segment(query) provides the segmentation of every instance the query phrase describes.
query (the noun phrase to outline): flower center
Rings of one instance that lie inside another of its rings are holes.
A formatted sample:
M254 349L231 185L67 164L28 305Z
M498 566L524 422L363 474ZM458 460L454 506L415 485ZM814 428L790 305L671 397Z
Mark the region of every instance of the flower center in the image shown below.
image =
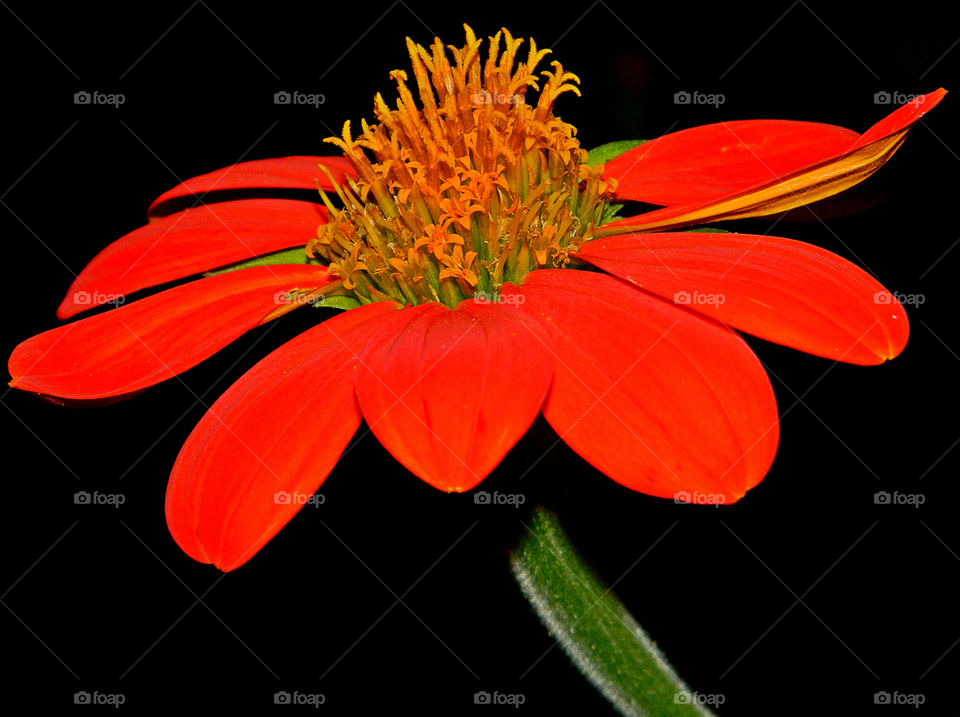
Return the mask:
M338 146L354 166L357 178L335 188L343 207L337 207L324 192L320 192L332 215L306 247L308 256L329 262L329 269L361 303L392 299L406 305L440 301L451 307L471 296L495 298L505 281L519 282L532 269L566 267L570 255L586 240L604 215L606 186L597 170L583 163L586 155L576 138L576 128L553 115L553 103L563 91L578 94L579 79L556 62L537 77L536 67L547 53L530 40L526 60L514 66L522 41L504 29L491 38L486 62L481 60L479 41L467 25L465 47L449 47L452 62L438 37L429 50L406 39L421 108L408 86L405 70L392 71L400 97L392 110L379 93L375 99L376 125L362 121L362 133L354 139L348 120L341 136L324 140ZM535 105L528 95L530 89L539 92Z

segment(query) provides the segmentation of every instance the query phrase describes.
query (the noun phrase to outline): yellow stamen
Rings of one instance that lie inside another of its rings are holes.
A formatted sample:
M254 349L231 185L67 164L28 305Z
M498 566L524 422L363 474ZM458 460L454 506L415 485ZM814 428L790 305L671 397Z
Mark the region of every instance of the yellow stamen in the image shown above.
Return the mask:
M360 135L355 138L347 121L340 136L325 140L340 148L356 169L356 179L334 187L344 208L338 210L324 194L332 219L307 246L307 255L327 260L331 271L362 302L391 299L404 303L441 301L451 306L477 292L495 296L505 281L519 281L532 269L563 268L580 245L591 237L603 213L607 188L598 171L584 163L575 128L552 114L557 96L569 91L579 96L579 78L555 62L538 78L537 67L550 50L539 49L531 39L524 61L517 62L522 41L504 29L491 38L486 59L481 59L481 43L467 25L465 46L447 48L436 38L428 50L407 38L415 89L403 69L390 72L399 92L395 110L378 93L373 104L377 123L362 122ZM529 91L540 91L536 101L528 98Z

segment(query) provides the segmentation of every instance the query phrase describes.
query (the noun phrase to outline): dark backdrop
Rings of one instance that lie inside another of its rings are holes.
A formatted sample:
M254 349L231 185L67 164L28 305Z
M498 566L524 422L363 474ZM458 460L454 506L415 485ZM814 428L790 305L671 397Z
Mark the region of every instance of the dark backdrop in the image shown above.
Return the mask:
M98 408L62 408L14 391L2 395L5 445L2 593L5 698L58 711L73 707L75 692L123 695L127 711L153 706L266 711L279 690L323 695L328 714L364 713L377 709L446 714L510 709L472 705L477 690L525 695L524 712L606 714L608 708L547 635L512 582L502 544L524 511L475 505L471 496L444 496L406 472L367 434L323 485L324 506L305 510L247 566L225 577L179 552L162 519L165 482L180 446L209 403L261 357L317 319L306 310L251 333L203 365L128 402ZM4 350L57 323L53 312L74 275L103 245L142 224L147 203L175 182L242 159L327 152L321 140L348 118L370 117L374 92L389 89L388 71L407 66L403 37L461 43L463 20L484 36L505 24L519 37L533 36L583 80L583 99L565 95L557 111L578 126L585 147L728 119L783 118L832 122L861 131L892 109L874 98L956 88L959 28L943 19L933 3L911 2L892 15L871 3L769 3L758 9L722 4L503 4L433 7L401 2L336 5L272 2L250 9L219 2L55 6L9 0L0 6L5 138L0 184L4 250ZM874 704L876 692L923 696L925 714L948 714L959 657L960 532L955 519L958 367L956 181L960 150L954 95L918 126L894 160L847 198L787 218L745 221L739 228L811 241L864 265L891 289L915 297L910 345L898 360L877 368L846 367L751 339L773 378L783 417L780 453L768 477L739 504L721 509L685 507L630 492L595 472L538 424L488 480L486 487L557 505L575 541L697 691L723 698L722 714L894 713L898 708ZM284 89L325 95L319 108L274 105L273 94ZM124 94L121 107L74 105L77 91ZM123 495L120 508L74 504L77 490ZM723 94L722 106L674 104L678 91ZM877 491L923 496L921 507L875 504Z

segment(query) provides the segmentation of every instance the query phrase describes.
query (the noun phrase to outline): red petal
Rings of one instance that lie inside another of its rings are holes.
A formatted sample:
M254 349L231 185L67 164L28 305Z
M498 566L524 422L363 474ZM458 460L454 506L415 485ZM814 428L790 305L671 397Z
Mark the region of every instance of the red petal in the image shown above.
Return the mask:
M269 199L250 199L198 206L154 221L113 242L100 252L73 282L57 312L59 318L66 318L123 295L267 253L307 243L316 233L317 226L326 221L328 211L322 206L304 201Z
M541 408L553 372L544 332L512 304L480 304L468 299L452 310L435 303L407 309L377 327L363 351L357 377L357 397L365 419L378 439L404 466L430 484L444 491L463 492L477 485L497 464L529 427Z
M286 303L286 293L294 289L314 289L329 283L324 270L303 265L279 265L246 269L188 283L119 308L44 332L20 344L9 358L10 386L28 391L71 399L94 399L131 393L175 376L202 361L250 329L297 304Z
M621 484L647 494L697 502L734 502L763 478L773 460L778 440L778 418L773 391L760 363L741 338L730 329L600 273L567 270L544 270L531 273L520 290L527 300L520 309L539 318L550 333L556 357L556 374L543 413L562 439L591 464Z
M298 511L326 479L361 421L356 402L354 380L358 354L372 329L399 305L389 302L379 302L339 314L304 333L274 351L243 376L215 402L188 438L175 464L167 490L166 513L170 533L185 552L198 561L212 563L225 572L239 567L267 543Z
M811 122L772 120L745 120L705 125L666 135L643 144L606 163L603 177L616 179L618 183L614 193L617 198L666 205L706 201L745 189L790 173L795 170L824 160L849 149L860 137L856 132L837 126Z
M855 147L859 147L897 133L907 128L936 106L948 92L941 88L928 94L919 96L899 108L873 126L860 136Z
M352 176L356 173L347 158L338 157L292 156L249 161L236 164L187 180L159 196L149 207L148 213L152 214L161 203L181 197L195 195L199 198L207 192L227 190L250 189L329 189L333 188L328 176L317 166L321 163L328 168L338 183L342 183L346 174Z
M626 236L592 241L581 247L580 258L638 286L745 332L817 355L855 364L878 364L899 354L907 342L909 328L905 311L894 296L863 270L835 254L808 244L783 238L740 234L662 233Z
M609 236L637 231L662 230L712 222L768 215L785 211L829 197L857 184L876 172L901 146L912 124L940 102L946 91L941 89L918 98L897 110L861 136L845 150L809 165L797 168L770 181L763 182L720 196L714 196L704 201L685 202L607 224L595 231L596 236Z

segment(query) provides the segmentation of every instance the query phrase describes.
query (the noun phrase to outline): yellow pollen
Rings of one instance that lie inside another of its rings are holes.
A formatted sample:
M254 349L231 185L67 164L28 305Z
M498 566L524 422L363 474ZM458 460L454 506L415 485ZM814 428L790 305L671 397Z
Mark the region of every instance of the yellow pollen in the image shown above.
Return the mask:
M355 137L348 120L340 136L324 140L339 147L355 169L356 178L335 186L340 207L321 191L332 218L307 245L307 256L328 261L330 270L361 303L390 299L406 304L440 301L451 307L474 294L496 295L505 281L520 282L530 270L565 267L578 247L589 238L604 214L607 187L597 170L585 164L575 128L552 114L557 96L569 91L579 96L579 78L554 61L549 70L536 71L548 51L539 49L531 38L525 58L518 55L522 42L505 29L490 38L486 60L481 57L481 42L466 24L466 45L445 47L437 38L428 49L406 39L415 86L410 86L406 70L391 71L398 93L395 110L377 93L374 104L376 123L361 122L361 132Z

